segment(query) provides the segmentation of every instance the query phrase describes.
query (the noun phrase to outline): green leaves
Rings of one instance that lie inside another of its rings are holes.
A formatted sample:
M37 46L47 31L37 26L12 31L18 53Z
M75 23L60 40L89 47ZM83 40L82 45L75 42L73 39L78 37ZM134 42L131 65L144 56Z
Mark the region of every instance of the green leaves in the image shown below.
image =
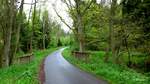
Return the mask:
M105 52L99 51L95 52L97 51L91 51L91 55L87 62L83 60L80 60L71 55L71 51L68 49L66 49L63 53L64 56L67 60L75 65L76 65L80 68L84 70L92 73L99 77L104 79L108 81L109 83L114 84L149 84L149 77L139 73L133 70L123 66L115 65L117 64L112 64L111 62L109 63L105 63L103 60Z
M34 52L35 58L33 61L27 64L19 64L13 65L7 68L0 69L0 84L38 84L39 82L38 77L37 79L38 75L38 72L40 71L38 71L40 67L39 66L41 62L43 59L44 58L50 53L57 49L58 48L50 48L52 49L48 49L43 51L37 50Z

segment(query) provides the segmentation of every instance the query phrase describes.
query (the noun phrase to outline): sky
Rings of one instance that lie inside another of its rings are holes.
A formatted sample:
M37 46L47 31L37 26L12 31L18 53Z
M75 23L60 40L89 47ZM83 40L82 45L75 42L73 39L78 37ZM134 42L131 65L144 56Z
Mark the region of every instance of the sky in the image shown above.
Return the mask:
M57 18L57 16L54 10L53 11L53 6L51 5L55 4L56 8L56 9L58 12L71 27L72 25L72 20L69 16L67 12L67 8L65 4L60 1L62 0L46 0L46 4L44 4L45 5L40 8L43 10L46 8L49 12L49 14L50 18L56 21L61 24L61 28L65 30L67 33L69 30L69 28L64 24L63 24L59 18L58 16ZM31 6L26 4L24 5L24 9L27 15L28 13L29 15L29 11ZM25 3L30 3L33 1L31 0L25 0ZM41 4L40 5L38 4L37 8L41 7L39 6L42 5L43 5L42 2L40 2ZM43 0L39 0L41 1L42 1Z
M55 5L56 9L60 16L62 16L63 19L71 26L72 26L72 22L73 22L71 18L69 16L67 12L68 8L67 10L67 6L60 0L38 0L41 2L39 2L40 4L38 4L37 8L39 8L41 4L42 5L44 6L41 6L41 9L44 10L46 8L49 12L49 14L50 18L56 21L61 24L61 28L65 30L67 33L69 30L69 29L66 25L62 23L58 16L56 14L54 10L53 9L53 3ZM29 11L31 6L26 4L24 5L24 9L27 15L28 13L29 15ZM31 0L25 0L25 3L30 3L33 1ZM100 2L102 0L97 0L97 2ZM46 3L44 4L42 4L44 2L42 1L46 1ZM108 1L110 0L106 0Z

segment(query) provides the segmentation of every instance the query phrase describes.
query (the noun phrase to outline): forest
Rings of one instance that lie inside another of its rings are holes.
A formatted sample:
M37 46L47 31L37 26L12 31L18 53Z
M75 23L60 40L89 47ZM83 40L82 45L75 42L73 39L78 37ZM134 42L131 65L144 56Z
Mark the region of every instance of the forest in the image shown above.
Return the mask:
M59 19L70 30L66 32L58 20L52 19L52 15L50 11L43 6L47 3L50 4L48 0L31 0L31 3L25 3L26 0L0 0L0 84L42 84L39 79L39 70L43 59L51 53L58 49L63 47L67 47L62 53L65 59L77 67L92 74L109 82L108 84L150 84L150 0L53 0L55 1L59 1L65 5L67 9L66 11L72 21L72 24L69 24L62 15L57 9L54 3L52 8ZM24 5L29 5L29 12L24 11L25 7Z

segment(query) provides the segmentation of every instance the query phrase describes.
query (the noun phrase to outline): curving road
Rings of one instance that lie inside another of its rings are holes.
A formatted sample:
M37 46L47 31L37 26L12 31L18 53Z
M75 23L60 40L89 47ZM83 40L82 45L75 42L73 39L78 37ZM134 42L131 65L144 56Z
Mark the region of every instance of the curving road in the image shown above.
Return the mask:
M64 49L65 48L58 50L53 53L46 58L45 61L44 65L45 77L45 83L43 84L109 84L106 81L100 80L85 72L84 72L77 68L72 65L68 62L62 57L61 53Z

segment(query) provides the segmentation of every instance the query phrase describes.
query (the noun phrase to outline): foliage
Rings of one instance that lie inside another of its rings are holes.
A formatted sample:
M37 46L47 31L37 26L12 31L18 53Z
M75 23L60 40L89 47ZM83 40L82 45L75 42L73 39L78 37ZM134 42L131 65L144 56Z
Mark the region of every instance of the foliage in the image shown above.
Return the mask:
M105 52L101 51L90 51L91 54L89 59L87 60L80 59L82 60L80 60L72 56L71 53L70 49L66 49L63 53L64 56L68 61L82 69L82 70L87 71L96 75L97 77L102 78L109 81L112 84L136 84L134 83L139 84L149 84L150 80L149 82L149 77L140 73L138 73L133 70L126 67L113 64L111 62L107 63L106 64L103 60Z
M149 13L147 9L149 8L149 2L148 0L142 1L144 0L131 0L133 1L126 0L122 0L121 4L116 4L115 0L111 0L114 1L110 3L110 7L105 5L104 3L99 3L101 4L96 3L92 3L86 12L86 14L83 14L81 20L82 18L82 25L83 29L82 36L84 40L84 44L85 50L100 50L112 52L113 57L108 61L114 61L112 62L118 63L119 61L123 62L127 65L135 67L134 64L138 65L139 64L143 66L142 68L147 68L143 64L147 61L149 61L148 57L150 56L149 51L150 50L149 43L150 43L149 38L149 31L147 27L148 25L149 27L149 21L144 17L148 17ZM74 22L73 23L73 28L76 27L78 20L76 16L73 16L77 14L76 8L75 7L71 9L69 9L69 13ZM76 36L79 36L73 33L75 38L74 38L72 46L72 50L79 50L79 43ZM84 7L88 6L88 1L83 0L79 7L80 11L84 11ZM138 54L133 56L135 57L133 58L132 59L133 54L131 53L135 53L137 52L142 53L141 58L138 57ZM139 63L135 62L134 58L140 59ZM79 30L75 28L75 30L77 30L78 31ZM147 54L145 56L144 52L145 53ZM139 16L142 15L142 17ZM106 56L107 58L107 53Z
M38 77L39 72L40 64L43 59L44 58L50 53L59 48L50 48L52 49L42 50L43 51L38 50L34 52L35 58L32 62L25 64L21 64L13 65L7 68L0 69L0 84L38 84L39 82L37 77Z
M51 36L51 43L49 44L49 48L51 46L55 47L59 46L63 46L65 44L62 42L66 35L67 35L65 31L62 29L61 30L61 25L56 23L57 22L52 22L51 26L52 25L50 36Z
M87 49L92 50L104 50L106 47L107 46L106 41L108 37L109 36L105 33L108 33L108 18L109 20L108 11L109 9L106 7L104 7L98 4L92 4L87 13L84 17L84 26L85 24L84 28L85 32L84 30L85 34L85 41L86 45L85 43ZM97 46L98 45L100 46Z
M149 47L148 47L150 40L149 41L150 33L149 35L150 30L149 25L150 27L149 20L150 22L150 18L149 14L150 15L149 11L150 5L150 1L148 0L134 0L130 1L124 0L122 2L122 7L123 5L122 9L124 18L131 21L133 23L139 26L139 27L135 32L139 33L136 36L135 34L135 39L133 39L137 42L134 44L138 44L136 46L140 48L143 48L139 50L142 52L147 53L149 52Z

